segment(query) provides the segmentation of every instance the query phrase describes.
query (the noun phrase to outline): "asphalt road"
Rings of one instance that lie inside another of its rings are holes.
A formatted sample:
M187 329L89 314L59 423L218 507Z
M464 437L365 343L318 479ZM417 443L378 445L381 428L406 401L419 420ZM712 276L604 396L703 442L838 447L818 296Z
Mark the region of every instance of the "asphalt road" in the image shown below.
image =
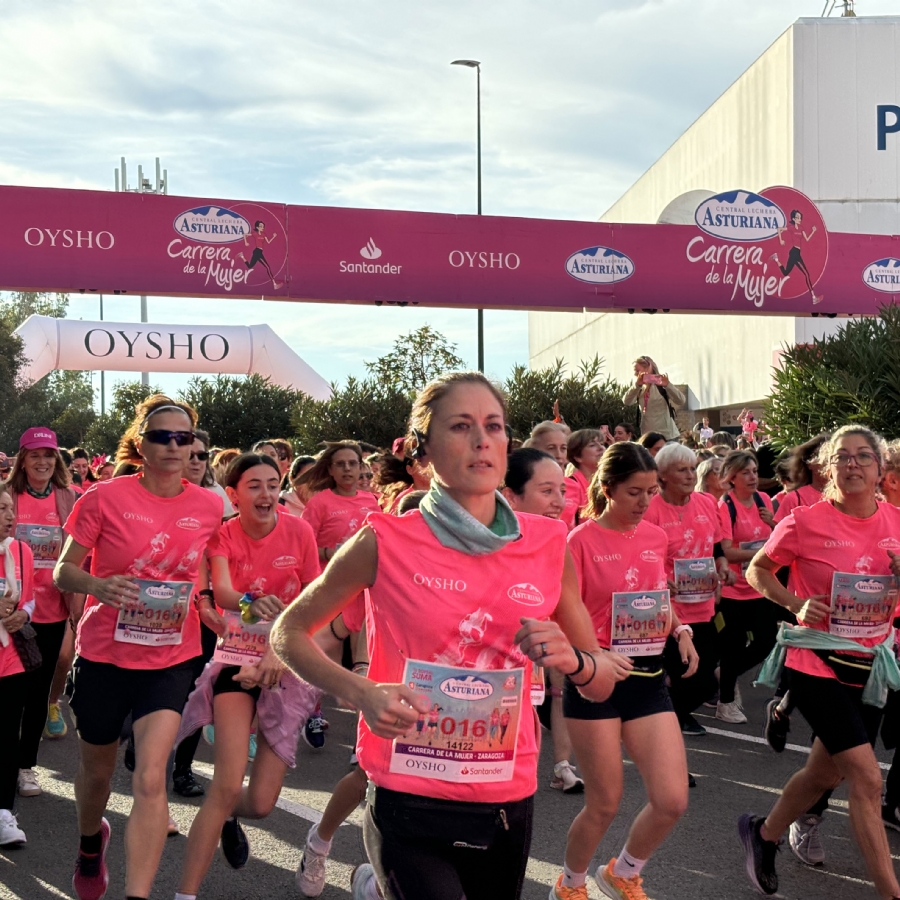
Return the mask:
M797 747L776 756L760 739L765 691L752 689L746 676L741 683L749 724L740 727L717 722L705 708L697 718L717 731L688 741L688 765L700 784L690 792L690 810L644 871L645 889L652 900L757 897L745 878L735 824L740 812L768 810L783 782L801 763L810 732L796 714L790 739ZM278 808L259 824L245 823L253 854L246 868L236 873L218 856L205 881L200 897L256 900L300 897L293 878L311 818L326 805L330 789L347 770L355 719L352 713L325 705L330 725L325 749L316 753L301 743L297 769L289 772ZM39 776L45 792L41 797L19 799L19 820L28 837L27 848L0 851L0 897L4 900L52 900L72 897L71 878L77 839L72 783L77 764L77 742L71 729L66 739L41 745ZM786 845L779 857L780 896L789 900L850 900L874 896L849 827L845 790L838 790L822 829L827 858L825 867L812 870L799 862ZM544 900L560 870L567 829L582 800L549 789L551 766L550 741L544 741L534 836L523 899ZM360 809L336 835L323 900L348 900L350 871L364 859ZM111 884L107 897L119 900L124 892L123 828L130 805L130 774L121 766L116 773L108 816L113 832L110 853ZM625 794L619 815L594 858L604 863L621 849L630 821L643 802L643 790L634 766L626 765ZM179 836L168 841L152 897L171 900L175 891L186 838ZM170 810L185 834L201 800L187 801L172 795ZM198 776L211 772L211 749L201 742L197 765ZM900 835L888 832L892 851L900 854ZM591 897L601 897L595 885L590 884ZM890 757L880 749L879 758L886 763Z

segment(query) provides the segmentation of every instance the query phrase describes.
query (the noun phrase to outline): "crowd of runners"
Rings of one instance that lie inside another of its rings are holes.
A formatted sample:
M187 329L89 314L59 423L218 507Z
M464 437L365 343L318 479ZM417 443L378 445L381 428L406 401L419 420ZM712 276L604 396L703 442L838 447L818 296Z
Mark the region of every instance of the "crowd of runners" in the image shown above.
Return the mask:
M586 900L590 861L620 809L625 753L638 769L647 796L619 852L592 875L605 897L642 900L645 867L685 813L693 785L684 745L706 734L694 713L706 704L723 723L746 724L737 680L751 669L772 694L759 727L774 752L784 751L793 716L805 718L814 735L811 753L765 817L749 811L735 824L748 878L763 895L777 892L776 852L783 839L807 866L825 862L820 830L832 790L847 783L851 829L879 898L900 898L885 827L900 830L900 764L883 779L873 748L879 730L889 750L900 742L900 680L895 633L900 567L900 447L851 422L778 455L751 411L740 416L741 433L714 432L707 419L679 434L673 410L684 398L648 357L639 357L625 403L638 404L641 426L610 422L572 432L557 408L527 436L510 433L502 392L478 372L450 373L425 386L414 401L408 432L387 449L336 436L306 457L285 439L263 440L249 448L217 449L190 406L160 394L143 401L112 458L61 448L48 427L30 427L0 477L0 847L26 846L41 744L76 730L80 760L74 787L80 843L71 848L78 900L101 900L109 886L109 841L124 840L127 900L149 898L168 835L178 830L168 811L167 790L203 800L190 826L176 900L196 900L219 847L228 865L240 870L252 851L241 820L265 818L274 807L301 740L317 750L326 746L325 694L360 712L352 770L334 786L322 819L300 838L297 891L308 898L322 894L334 833L362 802L366 854L351 876L353 900L517 900L529 854L542 734L553 745L552 789L580 796L551 900ZM105 814L119 758L132 772L132 805L124 835L113 835ZM207 784L193 777L193 758L202 737L213 746L214 775Z

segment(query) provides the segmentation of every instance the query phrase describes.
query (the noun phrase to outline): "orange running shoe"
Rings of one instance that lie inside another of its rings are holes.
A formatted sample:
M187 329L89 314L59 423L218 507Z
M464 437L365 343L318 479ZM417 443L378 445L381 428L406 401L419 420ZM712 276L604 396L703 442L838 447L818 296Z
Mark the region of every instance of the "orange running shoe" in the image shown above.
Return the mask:
M588 893L586 884L576 887L566 887L562 884L564 876L561 873L555 886L551 890L549 896L549 900L588 900Z
M613 858L604 868L599 868L594 876L598 886L603 893L614 900L649 900L642 887L642 878L638 875L627 877L618 877L612 873L617 859Z

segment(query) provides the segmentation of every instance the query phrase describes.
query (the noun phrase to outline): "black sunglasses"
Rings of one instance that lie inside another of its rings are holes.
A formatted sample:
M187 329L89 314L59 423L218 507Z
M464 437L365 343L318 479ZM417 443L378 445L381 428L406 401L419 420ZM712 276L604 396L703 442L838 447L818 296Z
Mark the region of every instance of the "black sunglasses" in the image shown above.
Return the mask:
M210 452L205 450L194 453L196 452L191 452L190 457L191 460L208 461L210 456Z
M151 443L162 445L167 445L174 440L177 446L181 447L186 446L192 443L195 437L193 431L173 431L161 429L153 429L139 433L141 436Z

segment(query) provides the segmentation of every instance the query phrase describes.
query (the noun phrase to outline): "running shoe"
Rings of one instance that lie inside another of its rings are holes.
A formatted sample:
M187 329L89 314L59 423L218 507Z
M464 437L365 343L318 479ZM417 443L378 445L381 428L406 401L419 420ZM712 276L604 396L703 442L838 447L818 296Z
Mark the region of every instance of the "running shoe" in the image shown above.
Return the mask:
M374 869L371 864L367 863L356 867L351 874L351 894L352 900L367 900L371 897L369 885L375 878ZM381 897L380 890L376 894Z
M327 854L321 854L314 851L310 845L308 836L295 878L299 890L304 896L312 898L319 896L324 889L326 878L326 866Z
M595 874L595 880L598 886L603 893L614 900L648 900L642 886L642 878L638 875L627 877L614 876L613 869L617 859L613 858L605 867L599 868Z
M743 724L747 722L747 718L744 714L737 702L724 703L719 701L716 710L716 718L727 723L734 724Z
M42 795L42 790L33 769L29 768L27 769L20 769L18 775L17 788L19 796L26 797L32 797Z
M712 709L716 709L719 701L719 693L717 689L716 691L708 700L704 701L703 706Z
M86 854L79 852L76 862L72 883L74 891L79 900L101 900L108 888L109 876L105 858L110 838L111 829L107 820L104 817L101 821L101 851L96 854Z
M256 758L257 750L257 737L256 732L251 732L249 737L248 752L248 760L252 762Z
M694 716L689 714L680 723L682 734L689 736L705 736L707 732L704 726L699 723Z
M560 874L555 887L551 889L549 896L549 900L588 900L589 897L586 884L583 884L577 887L567 887L562 885L564 875Z
M576 794L584 792L584 783L582 779L576 775L574 768L567 759L554 765L553 776L550 782L550 787L556 790L560 790L564 793L569 794Z
M224 824L220 835L222 852L229 865L235 869L243 868L248 861L250 853L249 842L243 829L235 816L226 820Z
M813 814L806 814L791 823L789 831L789 844L794 853L801 861L810 866L822 866L825 861L825 853L819 833L819 828L823 820L821 816Z
M196 779L191 769L189 768L184 771L178 771L173 773L173 790L181 796L188 798L203 796L205 793L205 789Z
M303 737L308 746L314 749L322 749L325 743L325 724L320 712L314 712L307 721L302 732Z
M745 852L745 869L751 883L762 893L768 895L776 894L778 887L778 879L775 867L775 858L779 848L778 843L767 841L761 837L760 828L764 818L745 814L738 819L738 833Z
M688 775L688 785L689 789L696 788L697 784L696 778L690 772Z
M767 704L765 710L765 719L764 736L768 744L775 752L780 753L784 751L787 739L787 735L790 730L790 717L780 712L777 708L782 698L774 697Z
M204 740L208 745L213 746L215 742L215 732L214 725L210 724L202 727L202 736Z
M26 835L19 827L16 818L10 810L0 809L0 847L13 846L19 846L26 843Z
M895 806L882 805L882 819L885 826L894 830L900 832L900 815L898 815L898 808Z
M58 703L48 704L48 713L43 734L46 739L60 739L66 736L68 728Z

